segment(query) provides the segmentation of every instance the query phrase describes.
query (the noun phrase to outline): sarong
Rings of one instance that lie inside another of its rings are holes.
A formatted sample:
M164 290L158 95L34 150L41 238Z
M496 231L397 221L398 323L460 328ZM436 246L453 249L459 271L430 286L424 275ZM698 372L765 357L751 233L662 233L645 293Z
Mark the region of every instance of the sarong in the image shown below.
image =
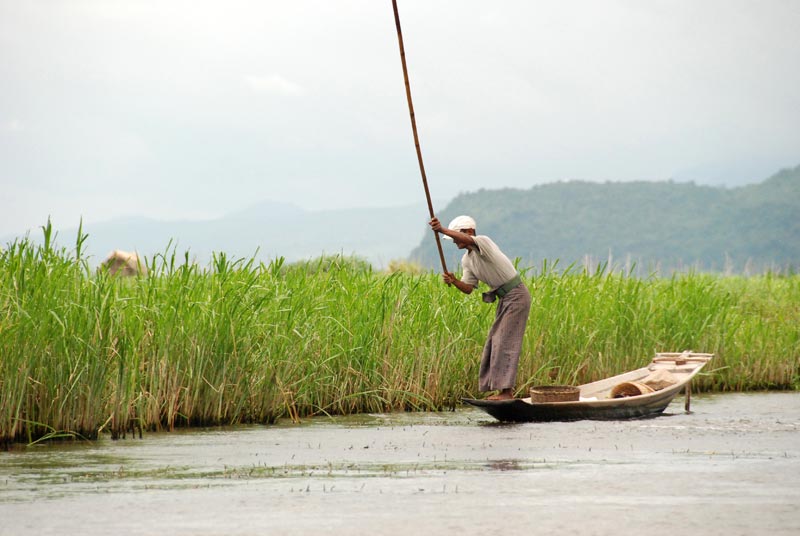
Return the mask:
M482 353L479 375L479 391L501 390L514 387L516 378L522 344L531 305L531 297L526 285L522 283L498 300L495 319L490 331Z

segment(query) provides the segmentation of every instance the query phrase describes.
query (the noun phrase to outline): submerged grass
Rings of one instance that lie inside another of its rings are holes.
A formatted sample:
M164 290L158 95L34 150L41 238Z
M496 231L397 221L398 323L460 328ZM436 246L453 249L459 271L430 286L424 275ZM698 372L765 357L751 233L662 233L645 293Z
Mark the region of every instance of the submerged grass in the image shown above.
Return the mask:
M252 422L269 423L282 416L297 419L308 415L452 408L475 391L479 355L495 309L445 286L437 274L375 273L368 266L340 256L287 267L280 259L268 264L216 254L210 269L202 269L171 251L150 260L146 276L125 279L91 271L81 253L85 236L79 232L74 250L54 247L48 223L43 246L22 238L0 252L0 443L70 435L92 438L107 430L114 438L144 430L193 425ZM523 277L534 297L518 378L519 391L540 383L583 383L642 366L655 352L689 349L718 354L696 384L706 390L798 389L800 379L800 276L724 277L696 274L644 279L600 271L557 270L546 264L539 270L528 270Z

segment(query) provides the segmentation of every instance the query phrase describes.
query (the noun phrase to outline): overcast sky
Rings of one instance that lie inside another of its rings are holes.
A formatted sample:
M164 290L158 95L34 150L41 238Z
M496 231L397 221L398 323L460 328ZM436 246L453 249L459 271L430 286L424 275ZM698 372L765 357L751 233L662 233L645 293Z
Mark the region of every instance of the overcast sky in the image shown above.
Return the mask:
M0 0L0 236L40 226L51 215L58 229L132 214L165 219L213 218L269 199L312 209L425 203L413 144L390 0L229 0L225 2L156 0ZM433 198L444 201L463 191L576 179L597 181L678 179L754 181L800 160L800 0L572 1L398 0L423 155Z

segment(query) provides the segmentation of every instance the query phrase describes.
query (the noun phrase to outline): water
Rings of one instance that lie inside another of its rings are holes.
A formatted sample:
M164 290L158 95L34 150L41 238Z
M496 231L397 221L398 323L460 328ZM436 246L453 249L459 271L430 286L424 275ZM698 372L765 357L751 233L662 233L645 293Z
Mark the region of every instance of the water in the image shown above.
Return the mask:
M683 413L683 399L676 400L663 416L652 419L618 422L499 424L475 408L436 414L394 414L308 419L299 425L251 426L144 435L144 439L34 446L0 454L0 536L56 534L105 535L112 534L227 535L320 533L357 535L476 534L502 530L533 534L676 534L800 534L800 392L694 396L692 414Z

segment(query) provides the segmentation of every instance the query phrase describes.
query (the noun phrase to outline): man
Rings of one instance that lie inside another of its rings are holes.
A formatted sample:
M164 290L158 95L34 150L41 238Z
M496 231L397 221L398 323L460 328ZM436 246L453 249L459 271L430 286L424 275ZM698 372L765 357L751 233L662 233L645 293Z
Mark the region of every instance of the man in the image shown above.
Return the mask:
M447 228L443 227L437 218L433 218L429 223L433 230L444 235L444 239L452 239L458 248L466 250L462 258L462 276L460 280L448 271L443 274L444 282L457 288L465 294L471 294L481 280L492 289L483 294L483 300L489 304L499 298L495 319L484 347L480 366L479 391L499 391L486 399L493 400L505 400L512 399L523 338L531 304L531 297L527 287L522 281L513 264L489 237L476 234L476 224L473 218L461 215L454 219Z

